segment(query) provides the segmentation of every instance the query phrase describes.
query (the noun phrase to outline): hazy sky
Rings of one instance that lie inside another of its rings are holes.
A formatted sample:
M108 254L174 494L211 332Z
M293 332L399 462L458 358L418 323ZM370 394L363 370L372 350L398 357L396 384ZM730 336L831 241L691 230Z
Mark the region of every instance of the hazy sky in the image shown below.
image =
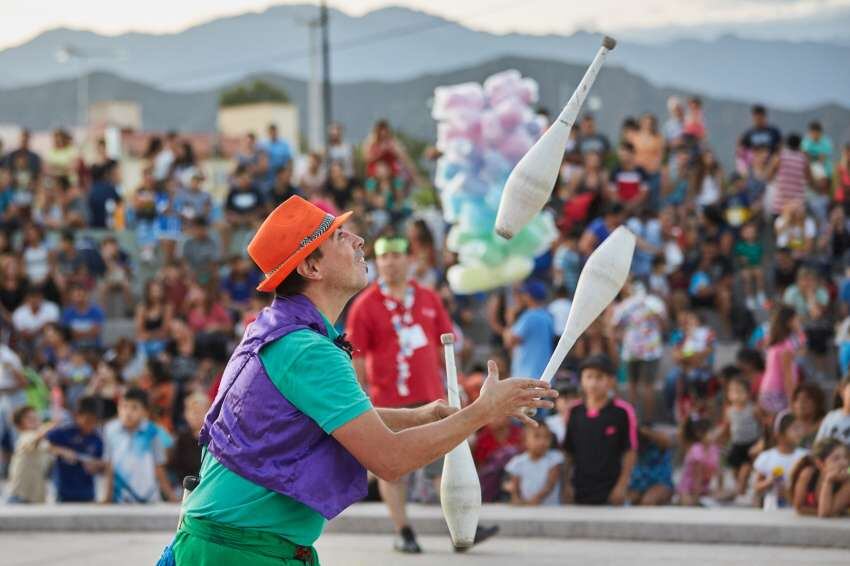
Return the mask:
M458 20L470 27L494 32L569 33L579 28L606 31L674 25L697 25L703 23L742 22L797 18L850 5L849 0L527 0L329 0L329 4L354 16L386 5L403 5ZM306 2L255 0L146 0L139 2L108 0L0 0L0 49L24 42L42 31L59 26L88 29L102 33L115 34L131 31L162 33L173 32L222 16L262 10L273 4Z

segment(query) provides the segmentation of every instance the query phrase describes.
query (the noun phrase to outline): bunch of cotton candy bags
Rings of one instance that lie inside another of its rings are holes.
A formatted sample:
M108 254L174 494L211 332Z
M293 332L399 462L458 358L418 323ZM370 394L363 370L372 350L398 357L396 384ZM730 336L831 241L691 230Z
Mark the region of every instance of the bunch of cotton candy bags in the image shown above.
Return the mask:
M544 131L548 124L531 109L538 99L538 85L533 79L524 78L515 69L491 75L483 84L468 83L435 88L432 116L437 122L437 147L442 155L436 164L435 185L439 191L445 220L452 225L447 237L447 249L458 254L458 263L448 270L447 279L454 293L466 294L489 290L523 280L532 272L535 258L549 248L557 233L554 221L550 213L544 211L533 219L526 228L508 241L495 234L494 224L503 188L512 169Z

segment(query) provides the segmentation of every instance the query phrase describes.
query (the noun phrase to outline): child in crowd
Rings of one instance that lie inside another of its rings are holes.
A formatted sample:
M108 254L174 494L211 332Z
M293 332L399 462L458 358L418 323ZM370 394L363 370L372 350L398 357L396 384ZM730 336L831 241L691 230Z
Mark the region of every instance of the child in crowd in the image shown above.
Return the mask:
M763 247L760 241L756 221L749 221L741 229L741 238L734 246L734 256L740 267L746 294L746 305L748 309L754 310L765 303L766 299L764 292L764 281L762 267Z
M811 449L825 414L825 396L819 384L810 382L803 382L796 387L792 396L791 410L801 428L802 436L800 444L800 448Z
M566 424L569 412L569 408L580 399L580 393L576 384L571 380L567 378L560 378L556 377L552 385L559 392L559 396L555 401L555 412L551 415L545 418L545 423L554 436L554 440L557 446L562 446L566 432Z
M478 432L472 444L472 451L482 490L482 500L486 502L500 501L504 496L502 489L505 465L512 458L523 451L523 431L521 426L508 417L493 421Z
M728 437L730 443L727 458L727 463L734 473L736 481L736 495L743 495L746 491L752 467L749 453L751 448L759 439L762 433L758 411L752 400L749 384L741 377L732 378L726 387L727 401L722 429L724 436Z
M103 454L103 442L97 430L100 401L93 397L83 397L78 401L74 417L73 423L50 430L46 436L51 452L58 456L54 476L57 493L57 502L95 502L95 487L94 476L106 469L106 462L102 460Z
M668 278L667 269L667 263L664 255L656 255L652 261L652 269L649 278L648 284L650 293L657 296L666 302L670 296L671 290Z
M122 397L118 409L118 419L111 422L104 429L106 458L109 463L107 472L106 493L107 501L144 503L161 501L161 491L170 502L176 500L164 468L166 459L165 448L157 428L148 418L149 403L147 393L140 389L133 387L127 390Z
M834 406L837 407L828 413L824 418L817 434L816 441L828 437L835 438L847 446L850 446L850 376L843 379L838 385L836 389Z
M41 441L52 423L41 425L37 414L33 407L27 405L19 408L13 413L13 423L17 431L17 436L9 470L9 483L8 494L10 503L44 503L46 498L46 475L50 467L52 460L46 444Z
M544 423L539 423L538 426L525 425L525 452L513 457L505 467L505 471L511 476L506 485L506 490L511 496L511 504L520 506L559 505L561 500L560 489L561 473L564 456L559 450L551 449L552 433Z
M564 491L568 502L597 505L603 504L622 505L626 502L628 485L637 456L637 423L633 406L613 396L616 390L615 367L606 355L594 355L586 359L580 366L581 386L585 400L570 407L564 446L568 457L565 464L565 472L570 481Z
M685 423L683 433L685 444L688 448L684 459L678 489L681 504L689 506L699 505L702 497L709 496L713 480L720 477L720 451L717 445L712 442L709 433L712 428L712 423L706 418L690 417Z
M791 483L791 472L798 460L806 455L807 451L798 447L801 439L801 429L792 413L785 411L775 416L774 427L775 447L764 451L757 457L753 466L757 475L754 487L757 496L763 499L763 509L771 510L786 506L789 499L789 487Z
M794 507L799 514L823 517L842 516L850 510L850 476L848 476L848 465L850 465L850 450L837 439L827 437L816 442L810 455L803 456L797 464L792 474L793 500Z
M672 498L674 485L673 480L672 449L673 441L670 435L647 426L640 426L638 434L638 458L632 473L629 486L629 501L634 505L654 506L668 504Z
M562 236L553 258L554 282L556 287L561 287L565 288L570 296L574 293L580 273L582 261L581 256L578 250L578 241L581 233L577 231L571 231Z

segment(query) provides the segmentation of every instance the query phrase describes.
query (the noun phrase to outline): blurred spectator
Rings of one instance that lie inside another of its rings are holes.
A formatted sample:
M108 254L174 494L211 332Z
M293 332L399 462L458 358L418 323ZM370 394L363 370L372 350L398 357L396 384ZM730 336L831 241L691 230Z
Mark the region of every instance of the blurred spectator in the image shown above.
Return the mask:
M816 436L816 441L828 437L837 439L850 448L850 377L845 377L836 388L834 410L830 411L824 418Z
M255 133L249 133L245 136L243 144L236 156L237 165L251 167L255 165L262 150L259 149L257 143Z
M614 308L612 324L622 332L622 358L626 365L626 371L629 384L629 399L632 405L640 408L642 421L652 423L655 416L655 385L663 352L663 335L666 310L663 302L657 297L651 294L647 294L643 285L629 280L622 290L623 300ZM637 396L640 388L640 400Z
M45 241L43 230L38 226L34 224L29 224L24 231L24 241L23 258L25 273L30 283L38 285L44 283L50 273L51 268L49 257L49 251Z
M646 182L649 193L647 204L654 213L660 209L661 183L661 171L664 154L664 139L659 131L656 116L648 113L641 116L639 123L639 129L633 141L635 152L635 164L646 173Z
M809 382L802 382L795 389L791 401L791 410L802 430L801 447L807 449L811 449L816 437L823 419L826 413L824 392L820 385Z
M604 134L597 132L595 119L592 114L588 113L582 116L579 125L578 147L581 154L584 155L591 152L598 154L603 162L611 150L611 145L608 139Z
M408 226L407 238L410 244L410 269L409 276L424 286L434 289L438 287L440 275L437 252L433 235L427 223L421 219L411 220Z
M267 127L268 138L259 144L259 148L268 156L270 166L272 171L276 172L280 169L287 166L293 160L293 154L289 143L285 140L278 137L278 132L277 125L272 123Z
M627 501L629 481L636 461L637 447L637 423L633 408L629 404L614 397L616 384L614 366L606 356L592 356L584 361L580 369L581 388L584 394L584 400L570 408L564 444L567 457L565 466L570 483L566 491L567 502L598 505L603 504L622 505Z
M655 506L668 504L671 500L674 492L673 475L672 451L673 442L669 435L659 430L646 426L640 426L638 433L638 453L637 460L630 479L628 500L632 505Z
M807 157L800 149L801 145L801 136L796 133L791 133L786 138L785 145L772 159L769 170L769 175L773 185L770 211L774 214L782 214L790 204L803 206L805 202L805 188L813 183Z
M801 142L801 149L805 153L809 160L812 179L818 184L822 181L826 181L827 185L833 173L833 147L832 142L829 137L824 134L822 126L819 121L814 121L809 124L807 136Z
M385 176L394 177L400 177L414 180L418 186L424 185L424 181L420 178L416 167L403 144L399 141L390 128L389 123L385 120L379 120L374 125L372 130L363 143L363 154L366 164L366 177L379 177L379 164L383 164L387 170Z
M117 189L120 183L120 169L114 163L110 166L105 166L99 173L98 179L93 182L88 196L89 216L89 227L102 229L113 227L115 211L123 200Z
M141 303L136 306L134 319L135 325L135 336L148 357L155 357L165 348L168 332L173 314L171 306L167 301L162 284L158 280L152 279L145 284Z
M119 166L119 163L108 155L106 143L105 139L101 137L97 139L95 150L96 154L94 161L89 164L89 171L90 179L92 184L102 181L108 178L108 173L115 167Z
M336 161L332 161L329 167L329 172L327 182L324 188L324 194L330 197L338 210L344 211L350 208L354 196L354 192L358 185L352 177L346 175L342 165Z
M22 129L20 135L20 140L19 147L6 155L4 159L5 163L5 167L9 170L13 186L19 190L32 190L42 170L42 161L39 155L30 150L30 130Z
M244 256L234 256L229 263L229 272L222 282L222 289L226 294L230 306L241 310L247 307L248 303L260 281L260 275Z
M214 279L216 269L216 264L220 257L219 245L209 233L207 222L204 218L200 217L191 221L188 226L188 236L183 242L181 254L198 283L205 285Z
M589 151L581 156L583 167L573 174L565 185L563 210L560 225L561 230L567 232L575 229L578 224L582 224L598 216L605 201L608 190L609 180L608 170L603 167L601 154L593 151Z
M699 142L703 140L707 134L702 104L702 100L694 96L688 99L687 104L687 111L684 121L683 134Z
M668 148L675 149L681 144L684 131L685 109L681 99L675 96L670 96L667 101L668 117L664 124L664 137Z
M752 393L749 382L744 378L734 378L726 385L726 404L722 426L722 432L729 442L726 462L733 472L736 483L736 495L743 496L746 492L752 468L752 462L750 456L750 450L762 436L761 421L756 405L752 401Z
M767 414L774 415L788 408L791 397L799 379L799 370L795 360L801 341L801 329L798 315L792 307L782 305L772 314L767 340L765 374L759 388L759 405Z
M149 150L149 157L152 158L153 176L157 182L164 182L172 171L172 167L180 150L180 144L177 132L170 131L165 134L164 143L158 148L155 140L158 138L152 138Z
M96 294L99 302L103 307L106 318L120 318L127 315L133 302L133 294L130 282L131 267L128 256L119 247L114 237L107 237L102 240L100 254L104 264L104 272L96 289Z
M98 403L93 397L84 397L78 402L72 423L57 427L47 432L46 437L51 452L57 456L55 472L56 496L58 502L95 502L95 487L94 476L105 469L107 463L103 461L103 442L97 430L98 420Z
M270 201L266 204L269 210L273 209L292 196L303 196L302 191L291 183L292 171L291 164L278 170L269 196Z
M546 286L540 281L530 278L522 284L517 295L517 307L523 311L516 317L514 324L504 331L503 341L505 348L511 351L511 376L516 377L537 378L541 376L551 356L553 350L552 337L554 333L554 322L551 315L546 308Z
M355 176L353 151L351 145L344 140L344 127L338 122L332 122L328 128L328 141L327 156L329 169L332 169L334 164L338 164L343 174L347 179L351 179Z
M80 164L80 159L79 152L74 145L72 136L64 129L58 129L53 132L53 147L46 154L44 160L44 167L45 173L54 177L64 177L73 183L77 182L77 174Z
M779 148L782 138L780 130L774 126L770 125L768 121L767 110L763 105L756 104L751 109L752 126L741 137L740 143L745 148L753 153L760 149L765 149L771 154L775 153Z
M685 423L683 433L684 440L688 448L682 466L682 473L678 484L679 500L681 505L690 506L700 505L700 500L712 493L712 486L720 476L720 451L717 445L712 442L710 434L712 424L710 420L702 417L689 417Z
M550 449L552 442L552 433L544 422L534 426L525 425L525 451L511 459L504 468L510 477L506 491L511 495L511 504L523 506L546 506L559 505L561 500L561 491L560 487L562 466L564 457L561 451Z
M793 506L800 515L815 515L819 517L845 516L850 507L850 477L848 477L848 465L850 461L850 449L836 440L829 438L819 441L815 444L810 455L806 455L799 460L792 474Z
M835 186L834 197L835 201L840 203L847 209L850 204L850 141L844 145L839 161L835 168L834 178Z
M764 305L766 299L762 261L764 252L758 231L758 224L755 220L743 225L741 229L741 238L735 245L734 252L736 260L739 266L745 289L747 309L753 310L759 305Z
M69 303L62 312L61 324L69 329L73 343L76 348L96 348L100 346L102 328L105 318L104 314L99 306L91 302L89 291L80 285L74 285L69 292Z
M701 208L717 204L723 199L724 195L723 182L724 184L724 173L722 167L711 150L706 150L702 152L700 157L696 164L694 175L694 183L695 197L697 206Z
M197 170L192 174L187 187L179 189L174 199L173 207L183 220L190 221L199 218L210 221L213 205L211 195L205 191L203 184L206 179L201 171Z
M51 424L41 425L36 411L30 406L26 405L17 409L13 415L13 422L17 432L14 452L9 469L8 503L44 503L46 498L46 475L52 463L47 444L42 441Z
M582 263L582 259L578 249L579 239L579 234L575 231L571 231L566 233L561 232L556 246L553 261L553 282L556 290L561 289L565 290L569 296L574 294L580 273Z
M773 434L776 446L760 453L753 464L753 468L756 473L754 485L754 490L757 497L762 500L762 505L765 510L773 510L790 506L791 496L790 491L792 471L796 463L807 454L806 450L799 447L802 434L798 423L790 412L783 412L775 416Z
M649 196L649 191L646 172L636 164L635 149L631 142L625 141L621 143L618 153L619 163L610 176L609 197L612 201L622 204L627 212L633 212L639 209L646 201Z
M553 388L559 391L559 395L555 401L555 412L551 415L545 418L546 425L553 434L555 443L559 447L563 445L566 432L566 425L569 414L569 408L581 399L581 394L577 383L572 379L565 379L557 377L553 379Z
M504 417L492 421L487 425L478 431L472 446L473 456L478 473L482 492L482 502L494 502L503 500L503 487L505 472L505 467L512 458L522 452L524 448L524 440L523 427L509 417Z
M268 155L264 152L259 152L253 165L246 167L251 174L253 183L263 195L266 199L271 192L275 179L276 174L287 167L291 167L292 161L285 167L282 167L276 171L271 167Z
M674 347L673 354L674 368L668 373L665 383L665 394L669 410L673 410L678 422L685 422L690 414L703 415L707 410L706 404L713 390L712 358L715 344L715 334L709 327L705 326L700 315L692 311L682 311L679 316L681 321L681 341Z
M327 171L323 163L322 154L315 152L311 152L306 159L306 164L303 171L299 175L298 185L307 197L311 199L319 198L325 186L327 179Z
M795 311L800 324L805 332L806 346L809 356L817 356L822 357L827 355L833 331L828 309L830 300L828 291L821 281L816 271L809 268L802 268L798 274L797 282L786 290L782 298L784 303L791 306ZM789 397L791 391L786 391Z
M620 204L616 202L606 206L601 216L592 221L587 227L580 238L578 245L579 252L586 257L590 255L623 221L624 215L624 207Z
M106 502L123 503L147 503L161 501L163 493L168 501L177 501L164 469L166 456L161 437L156 427L148 418L149 403L147 394L139 388L129 388L122 397L118 409L118 419L108 423L104 429L105 445L104 454L108 462L106 488Z
M43 329L48 323L58 322L60 318L60 309L55 303L44 300L43 290L35 284L27 288L24 303L14 311L12 317L13 327L23 340L22 349L32 353L32 349L35 345L36 339L40 336Z
M189 475L199 475L201 463L201 450L198 441L201 426L203 425L204 417L210 405L210 401L207 396L199 392L195 392L184 399L184 416L186 423L185 427L181 428L176 437L174 445L168 452L168 457L166 466L173 479L178 485L182 483L183 478Z

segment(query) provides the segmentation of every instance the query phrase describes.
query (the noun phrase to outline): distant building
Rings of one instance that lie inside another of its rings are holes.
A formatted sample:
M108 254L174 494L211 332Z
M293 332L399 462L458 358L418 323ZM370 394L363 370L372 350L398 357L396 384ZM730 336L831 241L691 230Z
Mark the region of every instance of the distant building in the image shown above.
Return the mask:
M299 129L297 108L291 104L275 102L262 102L235 106L220 107L218 113L218 130L224 137L231 136L241 137L249 133L254 133L259 140L265 139L268 125L273 123L277 125L279 136L289 142L296 151L299 146Z
M96 102L89 107L89 128L96 130L102 130L109 127L114 127L124 130L133 130L137 131L142 129L142 112L141 107L137 102L109 100L105 101Z

